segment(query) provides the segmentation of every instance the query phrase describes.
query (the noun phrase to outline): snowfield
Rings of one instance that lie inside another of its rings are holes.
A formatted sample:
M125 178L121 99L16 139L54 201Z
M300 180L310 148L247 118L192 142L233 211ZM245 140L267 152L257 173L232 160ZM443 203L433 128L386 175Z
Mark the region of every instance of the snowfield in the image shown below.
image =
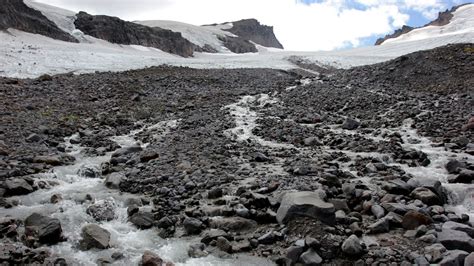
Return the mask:
M231 33L223 31L221 27L231 27L231 25L211 26L200 27L183 23L168 21L145 21L140 23L151 26L157 26L181 32L185 38L198 45L209 44L221 52L215 54L207 53L195 53L194 58L184 58L164 52L154 48L132 45L117 45L85 35L73 27L74 13L69 11L33 2L26 2L32 7L39 10L62 29L73 34L81 43L71 43L55 40L42 36L11 29L6 32L0 32L0 76L24 78L32 78L43 74L76 73L85 73L97 71L119 71L142 68L164 64L197 68L266 68L287 69L298 68L287 59L295 56L316 64L329 65L342 68L376 63L392 59L405 54L425 49L430 49L451 43L474 42L474 4L463 6L456 11L450 24L440 27L432 26L415 30L406 35L386 42L380 46L366 47L347 50L326 52L300 52L288 51L258 46L259 53L233 54L223 47L216 36L220 34L232 35Z

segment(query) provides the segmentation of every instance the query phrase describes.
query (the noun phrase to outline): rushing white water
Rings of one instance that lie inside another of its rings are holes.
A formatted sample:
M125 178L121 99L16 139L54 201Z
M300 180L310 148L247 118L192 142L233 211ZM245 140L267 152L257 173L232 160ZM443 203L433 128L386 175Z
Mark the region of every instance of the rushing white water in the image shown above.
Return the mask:
M60 219L61 224L66 241L50 247L54 253L69 260L74 265L96 265L98 260L102 258L110 260L111 255L115 252L123 253L124 259L113 261L113 265L138 265L145 250L149 250L157 254L167 261L171 261L178 265L273 265L270 261L260 258L243 255L236 255L228 259L218 258L212 255L202 258L189 258L187 252L188 248L191 244L199 242L199 238L161 239L155 229L141 230L128 221L127 209L125 205L126 200L138 196L109 189L104 184L103 179L97 178L88 178L78 175L78 171L85 166L92 168L100 169L102 163L110 160L111 152L103 156L88 157L82 153L83 148L78 145L71 144L69 140L80 137L75 135L65 139L69 154L77 158L73 165L56 167L49 173L38 175L35 182L47 182L58 184L46 189L40 189L28 195L13 197L21 203L14 208L8 209L0 208L0 217L9 216L20 219L24 219L34 212ZM81 228L88 223L97 223L111 233L110 248L105 250L94 250L82 251L77 248L78 244L81 239ZM129 147L138 143L134 136L145 131L154 133L154 140L159 140L173 128L177 126L177 120L164 121L152 126L144 126L125 135L111 138L123 147ZM88 205L102 201L111 202L114 207L115 219L109 221L97 222L86 212ZM55 204L50 203L51 195L59 194L63 197L59 203ZM93 200L88 202L85 195L90 195ZM149 143L140 143L143 147ZM151 206L142 207L142 209L151 208Z

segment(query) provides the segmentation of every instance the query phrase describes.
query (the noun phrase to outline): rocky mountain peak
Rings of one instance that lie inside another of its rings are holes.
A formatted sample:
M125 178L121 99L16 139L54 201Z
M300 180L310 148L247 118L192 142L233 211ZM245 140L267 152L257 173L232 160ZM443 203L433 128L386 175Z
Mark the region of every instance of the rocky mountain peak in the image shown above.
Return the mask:
M46 18L41 12L29 7L21 0L2 0L0 6L0 30L5 30L12 28L30 33L39 34L56 39L71 42L78 42L75 38L58 28L56 24Z
M273 31L273 27L271 26L262 25L258 20L254 19L245 19L233 22L232 23L233 27L226 30L238 36L256 43L266 47L271 47L283 49L283 45L279 42L275 35Z

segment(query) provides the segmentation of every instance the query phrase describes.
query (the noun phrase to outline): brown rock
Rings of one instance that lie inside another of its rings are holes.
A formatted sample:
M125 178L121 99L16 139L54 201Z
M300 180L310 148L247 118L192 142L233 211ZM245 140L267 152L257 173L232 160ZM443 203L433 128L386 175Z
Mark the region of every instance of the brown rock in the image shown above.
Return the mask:
M431 217L427 215L420 212L414 210L410 210L403 216L402 225L404 229L409 230L413 230L417 228L418 226L423 225L427 225L433 223L433 221Z

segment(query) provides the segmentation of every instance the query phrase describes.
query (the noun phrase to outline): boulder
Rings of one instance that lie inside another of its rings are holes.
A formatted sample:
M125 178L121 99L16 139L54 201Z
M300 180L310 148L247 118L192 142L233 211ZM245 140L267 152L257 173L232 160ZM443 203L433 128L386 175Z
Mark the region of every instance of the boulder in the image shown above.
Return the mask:
M411 191L412 188L407 183L400 179L395 179L384 183L383 188L383 189L392 194L403 195L408 195Z
M448 178L448 182L451 183L458 183L471 184L474 180L474 171L472 170L465 169L461 170L459 174L456 176Z
M80 245L82 249L87 250L95 248L100 249L107 249L110 244L110 232L95 224L87 224L82 229L82 240L80 241Z
M154 218L152 213L148 212L143 212L139 211L131 216L129 219L130 223L131 222L140 229L147 229L151 228L154 224Z
M389 232L390 228L389 224L389 220L387 218L383 218L368 226L369 232L369 233L374 234L384 233Z
M347 117L349 118L346 118L342 125L342 128L348 130L353 130L357 129L360 125L360 122L354 119Z
M119 189L120 183L125 179L125 175L121 173L115 172L107 176L105 180L105 186L111 189Z
M468 225L451 221L447 221L449 222L444 223L442 227L443 231L445 229L461 231L467 233L470 237L474 237L474 228Z
M203 223L199 220L195 218L193 218L187 217L183 222L183 226L186 233L187 234L189 235L198 234L202 231Z
M320 198L320 194L316 192L293 192L285 194L283 198L279 208L277 212L277 220L280 224L284 224L293 218L298 217L308 217L312 218L317 219L329 225L334 225L336 221L335 216L335 209L333 204L324 201Z
M290 246L286 251L286 259L290 261L290 265L294 265L297 262L301 255L304 251L304 247L300 246Z
M466 166L464 163L453 159L448 162L445 167L449 174L457 174L459 173L461 169L465 168Z
M24 223L26 231L32 232L39 242L43 244L51 244L49 245L55 244L63 240L62 233L62 228L59 219L47 217L38 213L34 213L27 217Z
M164 263L163 259L156 254L150 251L145 251L143 255L142 254L141 266L160 266L164 265Z
M448 250L463 250L467 252L473 252L474 250L474 241L467 233L460 231L448 229L444 229L440 232L438 232L438 242L439 242L445 246Z
M93 166L84 165L82 166L81 166L77 173L79 176L87 178L97 178L101 177L101 175L100 171L97 167Z
M241 232L248 231L253 229L258 225L255 221L247 219L240 217L227 217L225 218L214 218L210 219L210 226L213 228L220 229L226 231L237 232Z
M384 208L379 205L375 204L374 203L371 207L371 211L374 216L378 219L382 218L385 214L385 212Z
M210 254L205 250L206 246L205 244L201 243L197 243L195 244L191 244L188 249L188 256L192 258L198 258L205 257Z
M465 256L464 265L465 266L473 266L474 264L474 252L471 252L466 258Z
M96 221L110 221L114 219L115 217L115 205L113 201L107 200L102 200L104 201L99 201L91 205L87 208L86 213L93 217Z
M412 198L421 200L424 203L429 206L436 205L441 205L444 203L443 202L437 194L436 194L431 190L425 187L417 187L417 188L413 190L410 194Z
M432 263L435 263L441 260L442 259L444 254L447 250L442 244L438 243L431 245L424 248L424 251L426 255L429 255L431 264Z
M444 255L444 257L440 263L439 261L439 266L463 266L465 261L465 259L469 254L470 253L460 250L448 250Z
M361 255L364 251L359 239L356 235L352 235L344 241L341 248L344 253L351 256L356 256Z
M216 247L222 251L230 253L232 250L232 246L229 240L228 240L224 237L218 237L216 241Z
M397 214L403 215L409 211L410 210L416 210L417 212L418 208L417 207L410 205L406 205L399 203L383 202L381 205L383 208L389 212L393 212Z
M321 265L323 260L322 259L319 255L314 249L311 248L309 249L301 255L299 261L304 264L302 265L309 266L317 266Z
M34 191L34 189L25 179L21 178L11 178L4 181L5 195L9 196L24 195L28 194Z
M428 225L433 223L433 221L431 217L425 214L418 211L415 211L411 210L406 213L403 217L402 223L402 227L407 230L413 230L417 228L418 226L423 225Z

